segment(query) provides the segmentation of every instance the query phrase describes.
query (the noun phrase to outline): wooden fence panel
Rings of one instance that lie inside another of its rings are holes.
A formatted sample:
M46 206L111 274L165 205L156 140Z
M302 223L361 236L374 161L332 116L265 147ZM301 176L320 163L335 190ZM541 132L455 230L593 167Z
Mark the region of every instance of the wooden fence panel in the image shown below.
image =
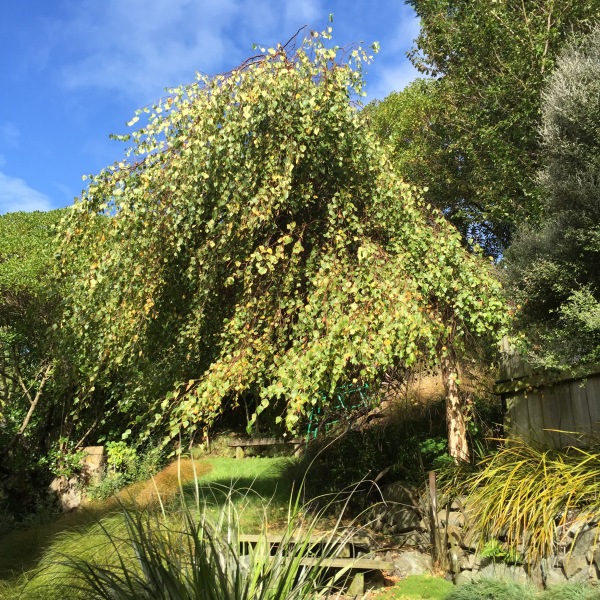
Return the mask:
M600 433L600 365L559 373L533 373L513 354L504 362L503 379L496 384L496 392L502 396L506 405L505 423L508 435L526 437L548 446L557 448L572 445L585 445L585 435L592 432Z
M600 431L600 375L594 377L588 378L586 385L586 390L588 401L588 407L590 414L590 420L593 428Z
M542 442L551 447L561 447L564 443L562 432L573 427L571 416L568 411L564 410L558 390L551 388L542 388L535 394L541 398L544 416L541 423L530 424L528 428L530 433L536 427L541 427L545 434Z

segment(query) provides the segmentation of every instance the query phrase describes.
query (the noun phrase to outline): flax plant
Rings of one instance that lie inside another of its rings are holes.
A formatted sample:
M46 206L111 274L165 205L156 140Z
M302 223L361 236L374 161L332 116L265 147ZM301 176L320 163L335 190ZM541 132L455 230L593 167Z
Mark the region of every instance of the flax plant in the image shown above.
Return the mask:
M563 450L543 449L530 442L520 439L509 439L501 450L480 462L481 470L467 478L469 493L474 510L472 521L474 527L482 533L482 542L488 539L504 539L510 548L519 552L529 561L534 562L553 553L556 547L559 532L570 526L573 519L600 519L600 452L573 447Z

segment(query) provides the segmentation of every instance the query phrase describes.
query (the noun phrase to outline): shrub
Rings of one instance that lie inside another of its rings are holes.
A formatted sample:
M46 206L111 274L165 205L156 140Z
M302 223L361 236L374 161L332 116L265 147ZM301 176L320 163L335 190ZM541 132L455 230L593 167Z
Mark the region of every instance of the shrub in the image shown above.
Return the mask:
M600 596L600 592L598 589L586 584L566 584L557 586L545 591L542 597L543 600L597 600Z
M117 442L106 442L106 448L107 456L106 465L100 481L89 486L87 493L88 497L94 500L105 499L111 496L127 485L151 478L160 468L162 461L162 456L159 448L150 449L141 454L134 448L129 446L123 441Z
M379 476L378 484L400 479L414 483L422 483L424 470L431 468L435 459L446 453L444 411L444 404L442 399L427 406L407 404L399 407L381 423L369 423L354 427L351 423L344 423L330 431L329 435L318 438L309 443L299 465L295 467L300 474L296 478L306 477L307 493L312 496L322 492L335 492L355 486L356 482L365 481L365 488L371 487L370 481ZM360 495L354 495L354 501L361 499Z
M443 600L569 600L597 600L600 596L598 589L586 584L568 584L560 585L536 594L532 586L520 584L513 581L507 581L492 579L482 579L482 580L454 588Z

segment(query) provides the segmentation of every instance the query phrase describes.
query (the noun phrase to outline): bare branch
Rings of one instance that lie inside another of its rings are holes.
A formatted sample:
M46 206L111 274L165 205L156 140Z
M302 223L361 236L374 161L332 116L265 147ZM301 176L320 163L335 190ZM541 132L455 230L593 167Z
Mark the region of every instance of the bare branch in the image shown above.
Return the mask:
M38 389L34 398L32 399L20 376L19 379L30 402L30 407L23 421L19 430L8 443L0 452L0 456L5 456L8 452L17 442L21 437L25 431L41 398L44 387L52 373L52 363L47 365L43 372L43 374Z

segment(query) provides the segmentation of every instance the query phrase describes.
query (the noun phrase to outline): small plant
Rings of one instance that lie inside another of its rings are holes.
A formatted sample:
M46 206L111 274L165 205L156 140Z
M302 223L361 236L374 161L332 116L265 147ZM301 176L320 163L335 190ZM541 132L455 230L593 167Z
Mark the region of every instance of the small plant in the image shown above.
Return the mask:
M107 468L115 472L122 471L120 472L132 471L138 458L135 449L129 446L123 441L119 441L115 442L107 442L105 446L107 457Z
M293 467L300 475L294 475L300 479L305 472L308 493L335 492L352 486L355 481L364 481L364 489L376 493L377 487L372 485L372 480L377 479L378 487L399 480L418 485L422 483L424 474L433 467L434 460L443 454L446 446L445 440L444 406L443 401L424 405L397 406L390 416L381 422L364 428L333 430L328 434L309 443L299 464ZM352 501L362 509L367 498L356 493ZM426 452L420 450L422 443Z
M480 553L481 558L491 558L495 561L500 561L510 565L522 564L522 557L514 548L508 547L495 538L490 538L484 545Z
M47 467L57 477L65 477L67 479L80 472L82 467L82 462L86 454L82 449L77 449L69 439L65 437L60 437L56 443L45 456L38 461L39 466Z
M447 439L440 437L433 437L431 438L427 438L420 443L419 447L422 459L424 465L431 465L432 468L436 470L441 469L447 465L455 464L456 461L448 455L448 448Z
M105 499L114 494L127 485L133 483L150 478L156 473L161 463L161 454L158 448L144 452L141 456L136 449L128 445L123 441L107 442L105 446L107 455L105 469L100 481L89 486L86 494L93 500Z

